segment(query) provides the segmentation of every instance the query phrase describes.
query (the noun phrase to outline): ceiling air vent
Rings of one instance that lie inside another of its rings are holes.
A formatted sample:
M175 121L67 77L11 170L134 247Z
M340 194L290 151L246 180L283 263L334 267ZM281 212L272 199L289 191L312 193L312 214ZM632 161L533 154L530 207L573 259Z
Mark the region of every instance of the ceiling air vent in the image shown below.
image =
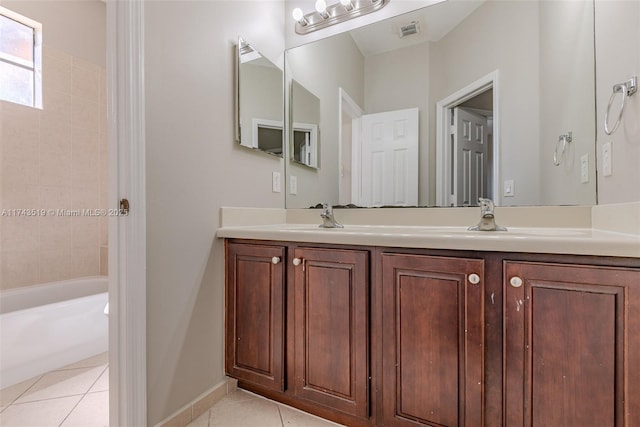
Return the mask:
M400 37L402 38L415 34L419 33L420 29L420 26L418 21L411 21L409 24L401 26L400 29Z

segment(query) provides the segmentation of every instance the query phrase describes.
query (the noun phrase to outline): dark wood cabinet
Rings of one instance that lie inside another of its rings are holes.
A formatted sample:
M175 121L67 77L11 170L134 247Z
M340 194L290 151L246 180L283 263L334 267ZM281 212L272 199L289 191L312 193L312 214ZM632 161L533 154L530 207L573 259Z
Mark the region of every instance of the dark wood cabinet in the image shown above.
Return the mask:
M235 240L226 240L226 374L239 380L239 386L348 426L422 427L426 426L507 427L640 427L640 259L561 255L415 249Z
M294 360L294 372L293 391L295 396L321 404L355 416L368 417L368 353L369 259L367 251L306 248L294 248L294 267L292 289L294 300L293 344Z
M606 427L640 425L640 374L640 270L518 262L504 262L504 331L505 391L504 396L505 426L557 426Z
M484 260L397 254L382 254L382 419L385 426L482 426Z
M228 243L226 263L226 371L230 376L275 390L284 390L285 292L284 270L285 254L285 247L279 246Z

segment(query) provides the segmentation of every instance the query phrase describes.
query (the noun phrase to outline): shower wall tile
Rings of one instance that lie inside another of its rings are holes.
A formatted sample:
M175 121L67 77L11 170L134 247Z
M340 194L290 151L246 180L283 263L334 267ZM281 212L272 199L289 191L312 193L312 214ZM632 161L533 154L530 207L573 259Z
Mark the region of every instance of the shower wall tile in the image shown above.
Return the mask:
M100 97L100 68L97 66L86 61L74 57L72 67L72 95L76 98L80 98L99 101Z
M31 285L39 283L39 251L11 251L3 250L1 255L2 261L2 278L1 289L6 289Z
M98 275L99 273L99 246L88 248L72 249L71 255L72 267L71 273L73 277L78 277Z
M90 209L97 209L99 206L99 196L97 188L85 187L73 187L71 195L72 195L71 208L75 210Z
M30 217L22 216L16 217L4 217L2 223L0 232L2 241L1 244L4 251L38 251L39 237L38 233L39 225L39 218L35 216Z
M99 130L100 122L100 109L99 102L97 101L74 97L72 104L72 126L75 128L81 128L86 129Z
M100 160L99 131L92 129L84 129L74 127L72 131L72 187L90 187L98 191L100 183ZM97 207L97 204L92 207Z
M56 90L50 90L46 92L46 97L43 96L43 101L44 109L42 110L43 116L48 114L51 112L60 117L65 122L70 124L72 108L72 97L70 94Z
M72 255L70 250L44 250L40 252L40 283L47 283L69 279L73 277L71 273Z
M59 91L67 94L71 94L72 62L72 56L43 44L42 64L43 70L43 98L45 100L50 91Z
M99 247L99 228L98 217L81 216L79 217L72 218L71 228L72 242L72 249L78 249Z
M108 184L107 139L106 70L96 65L45 45L43 49L43 110L0 101L0 130L0 204L2 208L44 209L50 212L47 216L34 218L22 217L17 218L5 217L0 219L0 248L2 259L0 266L1 289L97 274L100 272L100 244L106 244L108 218L82 216L82 209L106 209ZM78 216L61 215L60 211L68 212L79 208Z

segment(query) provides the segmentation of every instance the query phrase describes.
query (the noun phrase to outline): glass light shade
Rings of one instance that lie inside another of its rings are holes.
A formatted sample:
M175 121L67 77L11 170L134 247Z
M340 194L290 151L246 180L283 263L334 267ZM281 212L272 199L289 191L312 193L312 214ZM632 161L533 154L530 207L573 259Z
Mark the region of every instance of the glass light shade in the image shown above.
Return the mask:
M292 10L292 15L294 19L294 20L299 21L303 18L304 15L302 10L300 8L296 8Z
M323 0L317 0L315 4L315 8L318 13L322 14L326 13L326 7L327 9L326 2Z

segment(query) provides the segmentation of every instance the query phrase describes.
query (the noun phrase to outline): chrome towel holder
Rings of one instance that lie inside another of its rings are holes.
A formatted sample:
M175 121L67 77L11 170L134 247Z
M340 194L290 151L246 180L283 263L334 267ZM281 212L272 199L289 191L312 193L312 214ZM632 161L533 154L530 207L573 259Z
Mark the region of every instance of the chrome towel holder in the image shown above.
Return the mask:
M610 135L614 133L620 125L625 106L626 101L628 97L633 95L637 90L637 76L635 76L625 82L613 85L613 92L608 103L605 115L604 126L604 130L607 135ZM619 113L613 128L609 129L609 116L611 107L615 98L618 93L622 94L622 99Z
M559 166L564 158L566 149L568 144L572 142L572 132L569 130L567 134L560 135L554 151L553 161L555 166ZM560 148L560 153L559 151Z

